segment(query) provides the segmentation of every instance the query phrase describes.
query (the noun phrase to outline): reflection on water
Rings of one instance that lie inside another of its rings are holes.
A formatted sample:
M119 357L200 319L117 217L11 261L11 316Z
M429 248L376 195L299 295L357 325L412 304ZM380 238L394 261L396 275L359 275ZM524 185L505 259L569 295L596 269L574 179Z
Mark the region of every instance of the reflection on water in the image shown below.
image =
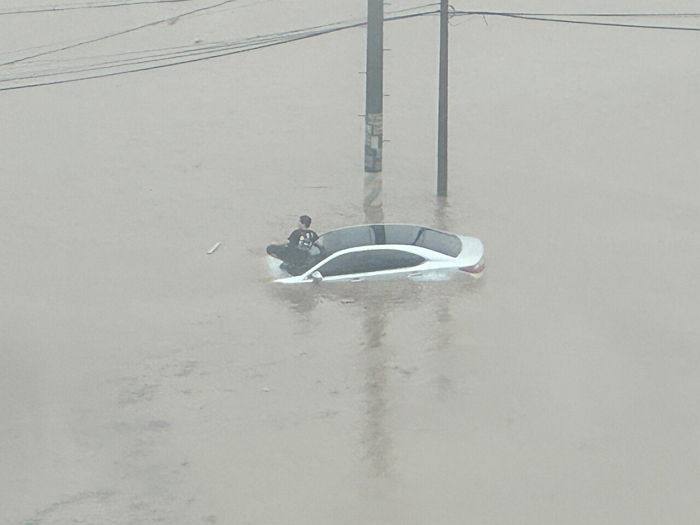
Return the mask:
M362 342L359 346L364 367L363 404L361 411L366 417L361 439L369 475L378 478L389 476L392 470L392 443L391 430L388 423L388 406L387 399L391 397L388 370L389 351L385 344L385 337L392 327L388 323L389 314L401 309L426 308L434 314L433 332L427 352L435 355L450 345L452 334L449 327L451 321L450 306L450 296L474 293L477 285L472 278L458 274L429 276L423 281L406 280L347 283L318 283L298 285L286 285L274 284L269 288L276 297L289 305L293 311L301 315L304 322L310 322L308 314L324 303L349 305L348 316L361 312ZM437 198L434 210L434 224L428 225L450 232L449 206L446 198ZM380 223L384 221L384 213L381 206L365 207L365 223ZM440 383L440 390L449 389L449 383Z
M364 351L363 356L366 368L364 389L365 395L365 410L366 418L363 442L365 446L365 456L369 464L371 476L382 477L390 474L391 437L386 423L387 409L386 401L388 384L387 371L387 350L383 344L386 327L387 305L378 297L372 297L365 305L364 311L363 328L365 335L365 342L362 346Z
M272 295L288 304L296 313L305 314L312 312L320 302L324 294L320 287L320 284L315 283L295 284L288 285L277 283L269 283L269 290Z
M438 229L446 231L450 231L451 230L449 218L449 205L447 197L436 197L434 212L434 219L435 223L433 226Z
M306 314L322 307L324 303L340 303L353 307L352 311L366 311L373 303L378 302L385 308L385 313L406 309L422 308L435 302L435 308L452 298L478 294L486 281L486 275L477 278L460 272L448 274L441 274L444 278L423 280L411 279L384 280L353 282L329 282L294 284L267 283L266 289L271 296L285 304L293 311ZM450 317L441 316L442 320Z
M438 301L435 314L436 319L434 337L431 339L435 342L429 350L430 352L440 352L444 349L448 348L451 342L451 335L450 295L445 295L442 301ZM445 231L450 231L451 229L449 218L449 204L446 197L442 197L438 196L435 203L434 214L435 227ZM441 375L438 385L440 396L444 398L451 386L449 380L446 376Z
M384 222L384 213L383 208L380 204L379 206L364 206L365 218L365 222L368 224L380 224Z
M386 396L387 392L387 372L386 368L387 352L383 344L383 339L386 332L386 319L389 307L381 297L370 296L365 305L364 312L363 327L365 339L364 349L365 367L365 410L366 418L363 442L365 446L365 458L369 463L370 475L374 477L383 477L390 473L390 463L391 441L386 422L387 410ZM365 223L384 223L383 205L377 206L365 206ZM382 203L381 195L377 202Z
M409 280L346 282L326 282L291 285L271 283L268 288L273 296L289 306L306 323L312 322L310 314L318 308L341 304L347 307L344 314L350 317L361 315L361 335L348 334L348 339L361 341L358 348L364 372L362 406L358 408L365 416L361 442L368 468L368 475L373 478L384 478L392 475L392 433L388 417L389 405L388 400L392 397L389 370L389 351L384 341L394 328L387 322L391 315L399 311L419 308L432 318L429 341L425 351L440 369L444 365L444 350L451 347L453 335L453 320L450 309L452 299L479 293L483 281L459 273L437 276L421 281ZM449 204L445 198L438 198L435 203L433 227L450 232ZM367 208L365 218L367 223L383 222L382 207ZM438 392L442 398L450 388L449 380L440 374L438 384Z

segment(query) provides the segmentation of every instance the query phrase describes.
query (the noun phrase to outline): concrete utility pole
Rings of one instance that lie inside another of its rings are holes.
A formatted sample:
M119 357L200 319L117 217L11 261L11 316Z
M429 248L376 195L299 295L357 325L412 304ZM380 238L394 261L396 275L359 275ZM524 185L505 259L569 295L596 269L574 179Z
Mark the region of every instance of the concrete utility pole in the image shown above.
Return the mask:
M439 106L438 110L437 183L437 196L447 196L447 159L448 131L448 0L441 0L440 7L440 40L439 63Z
M365 123L366 127L365 144L365 194L364 203L365 207L381 205L381 179L382 161L383 123L383 25L384 11L383 0L368 0L367 47L366 88L366 100Z

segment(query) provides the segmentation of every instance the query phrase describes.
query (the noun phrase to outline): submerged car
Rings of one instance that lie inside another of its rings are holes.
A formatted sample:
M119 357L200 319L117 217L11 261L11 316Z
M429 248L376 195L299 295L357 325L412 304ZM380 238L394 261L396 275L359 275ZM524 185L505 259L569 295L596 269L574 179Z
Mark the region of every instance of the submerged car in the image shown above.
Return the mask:
M274 281L280 283L303 283L324 281L360 281L374 279L407 278L419 279L424 276L457 272L461 271L477 276L484 270L484 247L482 242L476 238L446 232L423 226L404 224L371 224L341 228L324 233L311 249L307 261L300 267L291 268L283 263L280 268L288 270ZM271 264L275 264L276 259L269 257Z

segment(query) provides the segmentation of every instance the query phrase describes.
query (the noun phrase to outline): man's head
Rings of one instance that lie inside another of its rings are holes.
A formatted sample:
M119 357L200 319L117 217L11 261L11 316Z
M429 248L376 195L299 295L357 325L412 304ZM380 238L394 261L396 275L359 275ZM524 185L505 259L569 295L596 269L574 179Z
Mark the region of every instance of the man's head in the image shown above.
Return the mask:
M307 215L303 215L299 217L299 222L303 227L307 229L310 227L311 223L311 218Z

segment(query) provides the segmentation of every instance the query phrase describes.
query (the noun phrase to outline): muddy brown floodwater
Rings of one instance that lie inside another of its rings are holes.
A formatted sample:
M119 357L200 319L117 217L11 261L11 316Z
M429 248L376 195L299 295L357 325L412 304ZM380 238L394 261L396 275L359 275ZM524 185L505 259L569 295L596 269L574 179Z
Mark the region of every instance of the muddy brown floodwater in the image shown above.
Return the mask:
M286 287L270 283L263 247L286 236L301 212L311 215L318 231L365 222L362 194L365 33L362 28L190 65L76 83L0 92L2 180L0 215L0 422L0 522L7 525L120 524L530 524L691 525L700 514L699 257L700 127L698 33L585 26L465 16L451 21L449 196L444 202L434 198L438 24L432 16L385 25L385 130L383 215L386 221L424 224L479 237L486 245L487 267L483 279ZM49 65L137 50L277 32L364 16L366 2L310 1L240 3L0 69L3 79ZM39 46L61 47L209 4L184 2L0 17L3 62ZM627 12L692 10L688 2L624 2L613 7ZM610 11L609 4L538 2L527 9ZM699 25L692 18L654 19L654 24ZM498 9L526 9L517 2L504 2Z

